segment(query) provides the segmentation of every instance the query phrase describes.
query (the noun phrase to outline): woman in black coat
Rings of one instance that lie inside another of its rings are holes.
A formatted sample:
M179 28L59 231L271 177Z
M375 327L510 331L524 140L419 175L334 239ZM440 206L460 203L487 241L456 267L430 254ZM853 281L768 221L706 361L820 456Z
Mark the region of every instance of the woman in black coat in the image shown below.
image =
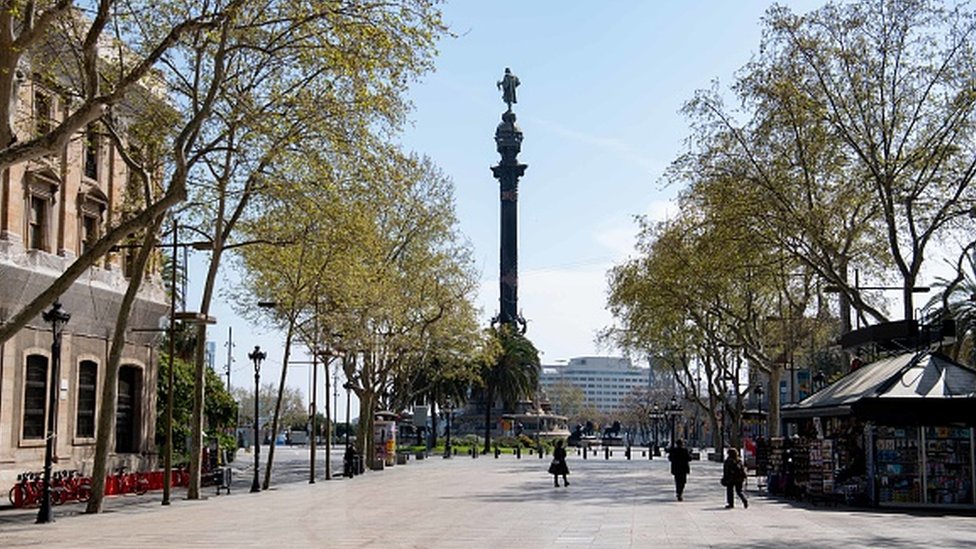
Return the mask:
M746 472L743 464L739 457L738 451L734 448L730 448L723 464L723 474L721 482L726 488L727 502L726 509L734 508L734 502L733 489L742 501L744 507L748 509L748 501L743 493L743 485L746 479Z
M554 476L554 486L559 488L558 476L562 475L565 486L569 486L567 475L570 473L566 461L566 451L563 447L563 441L558 439L555 443L555 448L553 452L553 459L549 467L548 472Z

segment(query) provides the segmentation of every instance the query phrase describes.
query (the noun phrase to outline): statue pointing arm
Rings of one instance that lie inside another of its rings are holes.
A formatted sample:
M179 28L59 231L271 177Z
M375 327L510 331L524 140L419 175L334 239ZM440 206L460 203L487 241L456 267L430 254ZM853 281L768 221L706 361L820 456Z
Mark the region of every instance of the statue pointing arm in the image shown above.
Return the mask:
M502 90L502 97L504 102L508 105L508 109L511 110L512 104L517 103L516 89L520 84L518 77L511 73L510 68L506 68L505 73L502 80L497 82L496 87Z

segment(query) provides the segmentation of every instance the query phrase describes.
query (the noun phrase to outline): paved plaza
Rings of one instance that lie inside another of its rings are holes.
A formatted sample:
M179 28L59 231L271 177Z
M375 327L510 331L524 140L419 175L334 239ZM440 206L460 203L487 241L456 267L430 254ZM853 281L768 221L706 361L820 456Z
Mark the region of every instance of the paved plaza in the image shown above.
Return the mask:
M513 456L419 460L346 480L320 481L313 485L294 478L259 494L249 494L250 479L245 469L236 477L232 494L217 496L208 488L206 500L188 502L178 490L170 507L159 506L160 493L111 499L107 512L96 516L80 515L81 505L55 507L56 523L35 525L36 510L0 510L0 548L42 545L49 547L191 547L452 548L485 547L501 548L788 547L972 547L976 542L976 517L934 512L892 512L799 504L750 492L750 507L725 510L720 463L694 462L684 502L676 502L666 459L624 461L619 452L609 461L570 455L571 487L554 488L545 470L549 460L527 455L518 461ZM290 449L281 451L283 464L291 457L296 466L304 453ZM236 464L244 466L249 455L243 453Z

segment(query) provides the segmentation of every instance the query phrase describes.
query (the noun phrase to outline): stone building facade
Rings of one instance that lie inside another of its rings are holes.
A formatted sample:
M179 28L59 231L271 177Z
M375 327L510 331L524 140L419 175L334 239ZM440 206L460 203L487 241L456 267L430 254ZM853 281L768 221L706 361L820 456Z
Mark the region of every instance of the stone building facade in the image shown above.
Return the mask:
M0 344L0 486L6 492L21 471L40 471L44 462L46 415L57 413L55 468L91 472L96 428L106 364L116 317L128 280L127 267L135 251L110 253L75 282L59 300L71 317L64 330L59 379L51 379L52 329L39 315L10 340ZM131 178L113 143L94 125L78 133L59 154L16 165L0 173L0 322L10 317L48 286L109 227L118 222L122 209L136 207L125 199ZM155 467L155 425L157 362L156 346L163 333L128 330L120 370L115 445L110 466L127 466L134 470ZM70 101L40 79L27 77L20 84L15 129L20 139L43 133L70 114ZM131 328L159 328L168 311L166 295L158 276L148 277L130 317ZM52 382L60 389L56 411L48 409L48 391Z

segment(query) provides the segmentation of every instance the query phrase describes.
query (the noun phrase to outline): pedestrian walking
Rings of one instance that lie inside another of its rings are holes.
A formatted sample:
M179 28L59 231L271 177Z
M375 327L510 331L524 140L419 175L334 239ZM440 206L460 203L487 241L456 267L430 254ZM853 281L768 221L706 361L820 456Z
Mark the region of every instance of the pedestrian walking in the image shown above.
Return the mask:
M558 480L560 475L563 477L564 485L569 486L568 478L569 470L566 461L566 451L563 446L563 440L560 439L555 442L555 448L553 452L553 458L547 471L554 476L554 487L560 487Z
M670 462L670 467L671 473L674 477L676 495L677 501L683 501L683 492L687 481L687 477L690 473L690 466L691 456L689 451L685 448L683 439L676 440L675 446L668 450L668 458Z
M743 485L747 476L743 463L739 458L739 454L736 448L730 448L727 453L727 457L723 464L723 475L721 480L721 484L726 487L726 495L727 503L725 508L730 509L734 507L734 499L733 490L742 501L745 508L748 508L748 501L743 492Z

